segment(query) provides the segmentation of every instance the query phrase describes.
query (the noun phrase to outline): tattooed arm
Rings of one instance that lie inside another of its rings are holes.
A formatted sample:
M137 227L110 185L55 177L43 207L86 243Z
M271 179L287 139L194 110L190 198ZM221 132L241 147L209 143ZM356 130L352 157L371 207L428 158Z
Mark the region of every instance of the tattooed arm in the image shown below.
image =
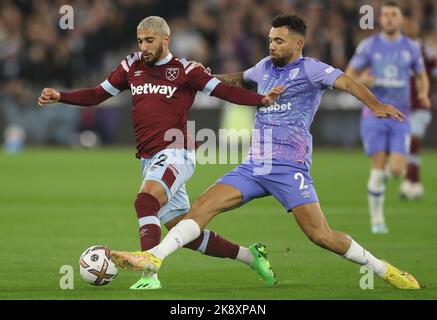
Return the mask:
M243 76L243 72L238 72L236 73L223 74L213 75L213 76L223 82L230 85L241 87L248 89L251 89L255 87L253 83L248 82L244 80Z
M247 89L253 89L256 87L256 83L249 82L244 80L243 72L236 72L238 73L220 74L216 74L212 75L212 76L225 83L229 85L231 85L241 87ZM200 67L204 69L204 71L211 75L211 69L208 67L207 69L202 63L195 61L190 61L190 66L186 69L187 73L197 67Z

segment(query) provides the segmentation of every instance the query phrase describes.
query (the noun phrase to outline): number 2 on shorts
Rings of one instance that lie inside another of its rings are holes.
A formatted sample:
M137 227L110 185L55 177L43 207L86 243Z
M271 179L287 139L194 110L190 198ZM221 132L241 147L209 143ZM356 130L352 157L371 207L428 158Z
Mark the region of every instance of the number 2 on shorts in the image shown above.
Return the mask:
M302 173L298 172L294 175L294 179L297 180L301 179L300 180L300 185L299 190L307 189L308 187L309 186L305 184L305 179Z
M152 165L159 166L163 167L164 165L164 163L167 159L168 158L167 155L163 154L162 154L158 157L157 161Z

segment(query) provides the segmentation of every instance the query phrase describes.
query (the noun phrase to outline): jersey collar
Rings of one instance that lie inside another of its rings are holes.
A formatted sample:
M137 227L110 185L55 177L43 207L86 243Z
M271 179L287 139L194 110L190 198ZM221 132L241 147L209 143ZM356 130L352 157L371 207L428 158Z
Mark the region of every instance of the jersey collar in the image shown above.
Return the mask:
M171 53L168 53L168 55L166 57L159 61L155 63L155 66L158 66L163 65L169 62L173 57Z
M395 44L401 42L403 39L403 35L402 32L398 38L394 40L390 40L384 36L385 35L381 32L379 35L382 42L390 44Z

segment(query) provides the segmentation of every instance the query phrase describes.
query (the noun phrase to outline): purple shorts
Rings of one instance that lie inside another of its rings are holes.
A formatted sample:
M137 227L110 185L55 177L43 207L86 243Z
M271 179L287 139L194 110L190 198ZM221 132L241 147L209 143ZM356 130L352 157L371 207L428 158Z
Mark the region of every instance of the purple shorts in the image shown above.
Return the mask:
M254 169L261 166L259 164L251 162L241 164L218 180L217 183L227 184L236 188L243 194L243 204L248 202L254 199L272 195L279 201L288 212L297 207L304 204L319 202L314 186L313 181L306 166L303 164L287 161L273 160L271 172L264 175L258 175L254 174Z
M397 153L405 155L409 155L410 145L411 130L409 121L400 122L390 119L380 119L373 117L362 118L360 131L366 155L371 156L378 152Z

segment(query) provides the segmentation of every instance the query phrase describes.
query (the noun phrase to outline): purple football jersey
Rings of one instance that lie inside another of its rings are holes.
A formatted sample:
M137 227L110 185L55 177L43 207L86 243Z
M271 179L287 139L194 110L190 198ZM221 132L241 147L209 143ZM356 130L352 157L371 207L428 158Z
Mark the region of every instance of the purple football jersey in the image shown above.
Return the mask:
M310 127L321 100L322 93L328 88L332 88L336 79L344 73L342 71L312 58L302 57L294 62L281 67L275 66L268 56L259 62L253 67L244 72L245 81L258 84L258 93L264 95L276 86L283 85L287 88L274 104L269 106L261 106L257 108L253 137L247 161L268 161L269 159L282 160L305 163L308 169L311 165L312 145L312 137L310 133Z
M377 34L363 40L357 48L355 54L350 63L354 69L361 70L369 68L372 74L375 78L375 83L371 90L380 102L391 104L408 116L411 109L411 84L410 80L412 75L425 71L424 62L419 44L406 36L402 36L398 39L393 41L388 40L381 34ZM366 118L373 117L373 113L365 106L361 115Z

